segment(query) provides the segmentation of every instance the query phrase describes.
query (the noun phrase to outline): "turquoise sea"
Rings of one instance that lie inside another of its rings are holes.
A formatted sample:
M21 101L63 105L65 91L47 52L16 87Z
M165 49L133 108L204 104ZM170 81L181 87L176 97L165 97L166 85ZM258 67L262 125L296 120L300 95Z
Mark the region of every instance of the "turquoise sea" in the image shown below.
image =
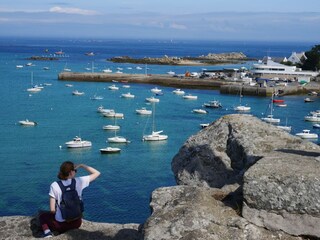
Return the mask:
M153 95L150 90L155 85L131 84L129 89L123 88L121 83L114 83L120 87L118 91L111 91L107 88L112 83L98 83L72 82L73 88L65 87L66 82L59 82L56 76L65 66L73 71L92 71L85 69L94 67L94 71L110 68L115 72L118 66L125 72L141 73L145 71L145 65L141 71L136 69L137 65L129 64L114 64L105 60L114 56L148 57L171 56L197 56L209 53L240 51L252 58L261 58L266 55L277 56L289 56L292 51L308 51L315 44L311 43L244 42L125 40L83 40L2 38L0 42L1 99L0 104L1 111L0 128L0 173L3 183L0 189L0 215L35 215L39 209L48 209L48 196L49 186L56 178L60 164L66 160L87 164L98 169L103 174L84 192L85 208L85 218L89 220L114 223L143 223L150 214L149 202L152 191L159 187L176 185L171 169L171 160L188 138L200 130L199 124L211 122L226 114L234 113L233 108L240 101L236 95L221 95L217 90L198 90L182 89L189 93L197 95L198 99L194 101L172 94L173 88L160 87L164 94L156 105L156 127L170 137L165 142L142 142L142 134L150 132L151 118L137 115L134 110L143 107L151 108L144 99ZM275 108L274 115L280 118L283 126L286 122L292 126L292 135L304 129L312 129L312 123L302 120L310 111L319 109L320 99L308 104L304 103L305 96L285 96L286 108ZM96 109L101 105L125 114L125 118L117 121L122 129L116 134L127 137L132 143L122 145L112 144L122 149L121 154L101 155L99 149L108 145L105 140L115 133L101 129L103 125L113 124L113 120L100 115ZM199 71L203 68L212 69L221 69L225 67L239 67L239 65L215 66L165 66L149 65L147 71L152 74L173 71L180 73L187 71ZM270 99L258 97L244 96L243 103L249 104L252 109L250 113L258 117L265 116ZM87 149L67 149L64 144L77 135L92 142L93 146ZM205 115L192 114L192 109L201 107L204 103L213 99L220 100L223 105L223 109L206 109L210 112ZM43 55L50 56L60 49L66 53L57 61L33 61L25 59L34 55ZM50 83L40 93L30 94L25 90L31 86L31 72L34 84ZM22 127L17 122L28 118L39 123L36 127ZM122 99L120 94L129 92L134 93L135 99ZM74 96L70 93L75 89L86 92L84 96ZM99 101L89 100L95 93L105 98ZM95 52L95 56L86 56L85 52ZM31 61L33 66L25 66ZM319 134L320 130L311 130ZM22 68L15 67L23 64ZM80 175L85 173L79 170Z

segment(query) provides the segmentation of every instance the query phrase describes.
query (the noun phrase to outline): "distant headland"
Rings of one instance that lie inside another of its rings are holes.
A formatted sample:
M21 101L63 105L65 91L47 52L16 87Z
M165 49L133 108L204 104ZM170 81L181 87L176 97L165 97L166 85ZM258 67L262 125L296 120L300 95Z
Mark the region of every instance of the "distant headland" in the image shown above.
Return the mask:
M127 56L121 56L113 57L107 60L117 63L123 63L146 64L169 65L183 65L187 66L198 65L213 65L222 64L237 63L250 60L246 55L241 52L233 52L229 53L210 53L206 55L202 55L197 57L188 57L190 56L182 57L170 57L166 55L162 57L158 58L145 57L143 58L134 58Z

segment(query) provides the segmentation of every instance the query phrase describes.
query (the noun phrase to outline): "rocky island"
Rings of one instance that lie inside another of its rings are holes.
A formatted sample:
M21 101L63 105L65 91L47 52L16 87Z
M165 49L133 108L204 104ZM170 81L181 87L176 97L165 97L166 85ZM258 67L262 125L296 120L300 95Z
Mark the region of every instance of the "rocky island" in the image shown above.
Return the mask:
M166 55L162 57L158 58L145 57L143 58L134 58L127 56L122 56L114 57L108 60L117 63L123 63L146 64L169 65L207 65L226 64L233 63L237 63L250 60L242 53L232 52L230 53L221 53L217 54L209 53L208 55L204 55L197 57L170 57Z
M252 239L267 240L271 239L286 240L320 239L320 147L314 143L300 139L272 125L263 122L254 116L243 114L233 114L224 116L213 122L207 127L188 139L173 158L171 166L178 186L158 188L153 191L150 204L152 213L144 224L113 224L84 221L80 229L70 231L53 238L58 240L71 239L153 240L179 240L238 239ZM0 217L0 234L3 239L32 239L41 235L36 218L23 216Z

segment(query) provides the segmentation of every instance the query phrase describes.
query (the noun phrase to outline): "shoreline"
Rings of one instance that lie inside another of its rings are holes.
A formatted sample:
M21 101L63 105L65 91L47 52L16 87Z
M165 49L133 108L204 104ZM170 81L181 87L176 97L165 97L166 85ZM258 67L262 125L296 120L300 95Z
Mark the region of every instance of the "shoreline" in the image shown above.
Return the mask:
M242 88L242 93L245 95L249 95L267 97L271 96L273 92L278 92L280 89L283 93L280 95L296 95L307 94L313 91L320 92L320 84L317 82L312 82L304 86L302 86L296 83L294 85L286 86L264 87L246 85L242 82L229 80L222 80L218 78L202 78L182 77L184 78L175 77L165 74L154 74L150 75L140 74L126 74L104 73L71 72L60 72L58 75L58 80L63 81L90 82L118 82L122 84L129 83L134 83L153 84L161 86L185 89L219 90L222 94L239 94L240 88Z

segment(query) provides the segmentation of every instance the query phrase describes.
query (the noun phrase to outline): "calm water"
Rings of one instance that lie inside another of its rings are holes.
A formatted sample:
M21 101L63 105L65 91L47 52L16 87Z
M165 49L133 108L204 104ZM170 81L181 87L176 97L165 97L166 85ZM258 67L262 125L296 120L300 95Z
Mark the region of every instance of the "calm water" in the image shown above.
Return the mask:
M133 64L114 64L105 60L111 57L125 55L136 57L176 56L196 56L213 52L243 51L248 57L262 58L264 55L289 56L292 51L307 51L314 45L309 43L206 42L181 42L117 40L110 41L6 39L0 39L1 106L2 114L0 122L0 159L1 163L0 174L5 181L0 190L0 215L33 215L40 209L48 209L48 192L50 183L55 180L59 166L65 160L88 164L98 169L103 175L84 192L86 210L85 218L89 220L118 223L143 223L150 214L149 201L151 192L158 187L176 185L171 170L171 160L188 137L199 132L199 124L213 121L225 114L234 113L232 109L239 101L238 96L220 95L218 91L202 90L184 90L198 96L198 100L194 101L186 100L171 93L175 89L161 87L164 93L156 107L156 125L158 130L163 130L170 138L164 142L141 142L142 135L150 131L151 119L135 114L135 109L142 107L152 108L144 100L152 95L150 91L153 85L131 84L129 89L122 88L120 83L118 92L108 90L109 83L89 83L73 82L74 88L65 87L66 82L57 81L57 74L66 66L74 71L85 71L94 65L96 72L109 67L115 71L117 67L123 68L123 72L141 72ZM285 96L286 108L275 108L274 115L281 118L281 123L293 126L293 134L305 129L312 129L312 124L302 120L309 111L319 109L319 99L312 103L306 105L303 100L304 96ZM96 110L101 105L125 114L125 118L117 121L121 128L118 134L127 137L132 143L125 145L112 144L122 149L121 154L109 155L101 155L99 149L108 145L105 140L115 133L101 129L103 125L113 124L113 120L100 116ZM17 69L15 65L24 65L29 61L25 58L35 55L47 55L62 49L67 55L58 61L45 62L41 61L33 61L34 66ZM251 114L261 117L267 112L269 99L245 96L243 102L249 104L252 108ZM148 73L164 73L171 70L181 73L187 71L200 71L202 67L209 69L221 68L226 66L210 67L206 66L186 67L158 66L148 66ZM79 134L83 139L91 140L94 146L88 149L76 149L72 150L65 148L64 143ZM215 99L222 101L223 109L209 109L208 115L197 115L192 113L192 109L201 107L203 103ZM30 95L26 90L31 84L31 71L34 84L52 83L52 86L47 86L39 93ZM26 118L39 122L37 127L22 127L16 123ZM135 99L124 99L119 96L129 91L135 95ZM72 96L71 92L76 89L86 92L82 97ZM95 94L101 95L105 98L100 101L89 100ZM85 52L96 52L94 57L85 56ZM44 49L48 49L50 53L44 53ZM48 66L51 70L42 70Z

